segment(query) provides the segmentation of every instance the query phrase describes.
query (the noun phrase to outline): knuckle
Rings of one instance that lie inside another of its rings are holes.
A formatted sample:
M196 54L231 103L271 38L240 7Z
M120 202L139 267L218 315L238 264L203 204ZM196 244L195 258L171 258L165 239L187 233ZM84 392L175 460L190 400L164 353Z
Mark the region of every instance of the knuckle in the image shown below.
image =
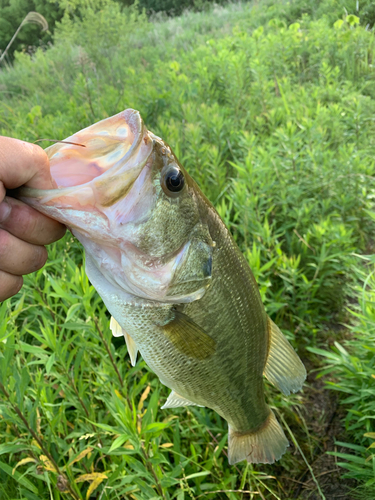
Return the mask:
M47 154L40 146L36 144L32 144L32 152L34 159L35 163L39 165L41 169L42 168L46 168L47 169L49 165L49 160Z
M29 207L25 207L26 209L22 211L22 219L20 216L18 223L21 230L23 234L27 235L32 237L38 233L38 214L34 213Z

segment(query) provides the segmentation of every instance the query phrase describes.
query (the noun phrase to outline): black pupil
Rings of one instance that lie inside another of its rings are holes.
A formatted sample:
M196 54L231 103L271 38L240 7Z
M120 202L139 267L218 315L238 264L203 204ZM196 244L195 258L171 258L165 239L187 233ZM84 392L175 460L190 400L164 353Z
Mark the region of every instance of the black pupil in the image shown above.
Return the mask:
M177 192L181 190L183 188L184 184L184 178L180 170L177 171L174 171L167 174L166 184L168 189L173 192Z

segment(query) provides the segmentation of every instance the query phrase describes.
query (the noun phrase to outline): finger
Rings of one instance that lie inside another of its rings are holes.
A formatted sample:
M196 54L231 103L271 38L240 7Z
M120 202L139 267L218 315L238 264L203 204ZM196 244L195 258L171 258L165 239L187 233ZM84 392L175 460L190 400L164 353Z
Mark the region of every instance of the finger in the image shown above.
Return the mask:
M10 197L6 197L0 205L0 227L6 230L13 235L27 242L37 245L46 245L58 240L64 235L66 228L61 224L38 212L20 201Z
M19 292L23 284L23 278L20 276L16 276L5 272L0 270L0 302L1 302L14 295Z
M33 272L41 268L45 264L47 257L47 250L42 246L33 245L17 238L3 229L0 229L0 264L1 270L19 276Z
M51 189L57 187L52 178L50 173L48 156L39 146L15 139L0 136L0 178L4 185L8 189L13 189L25 184L30 187L45 189Z

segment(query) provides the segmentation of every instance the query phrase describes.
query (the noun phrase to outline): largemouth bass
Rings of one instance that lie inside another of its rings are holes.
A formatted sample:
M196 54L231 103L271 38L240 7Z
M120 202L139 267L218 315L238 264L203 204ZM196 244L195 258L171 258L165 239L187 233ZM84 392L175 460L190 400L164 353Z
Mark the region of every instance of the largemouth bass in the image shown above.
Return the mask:
M255 279L246 261L217 212L179 162L168 145L161 139L146 129L138 112L130 109L99 122L66 139L71 143L58 143L46 149L50 160L51 174L59 188L51 190L20 189L18 196L25 202L45 214L67 225L85 248L87 274L112 316L111 328L114 335L124 335L133 366L139 349L146 362L164 384L172 390L163 408L172 408L190 405L206 406L221 415L229 424L229 462L233 464L245 459L253 463L272 463L283 455L288 445L285 434L265 400L263 375L285 394L298 391L306 378L305 368L290 344L265 312Z

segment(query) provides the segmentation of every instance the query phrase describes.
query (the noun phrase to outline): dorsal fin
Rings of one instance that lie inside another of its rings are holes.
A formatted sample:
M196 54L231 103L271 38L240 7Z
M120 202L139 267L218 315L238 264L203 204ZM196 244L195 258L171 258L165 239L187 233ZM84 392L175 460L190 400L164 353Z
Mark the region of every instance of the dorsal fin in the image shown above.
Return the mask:
M300 390L306 378L306 370L300 359L286 338L272 320L268 317L269 350L264 371L266 378L282 392L287 396L292 392L294 393Z

